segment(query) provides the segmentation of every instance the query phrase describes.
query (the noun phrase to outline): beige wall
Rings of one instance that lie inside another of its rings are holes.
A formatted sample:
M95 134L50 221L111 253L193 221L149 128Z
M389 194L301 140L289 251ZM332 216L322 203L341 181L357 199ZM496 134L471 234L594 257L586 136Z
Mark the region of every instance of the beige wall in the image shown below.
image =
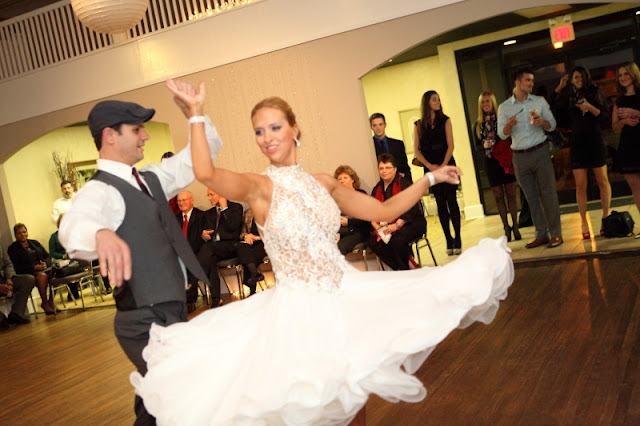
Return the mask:
M367 186L376 180L374 155L367 117L367 108L360 78L390 58L416 44L457 27L509 11L540 5L563 3L559 1L541 0L468 0L462 2L317 40L189 75L189 79L206 81L209 98L207 110L217 124L225 143L218 165L241 171L262 171L266 165L254 145L248 114L253 104L265 96L279 95L290 101L298 116L303 135L299 157L303 166L310 172L332 172L339 163L350 163L359 173ZM0 127L0 161L4 161L15 151L41 135L63 125L84 120L94 101L78 105L9 124ZM156 120L169 123L177 150L185 145L187 126L162 84L155 84L142 88L128 91L112 96L123 100L134 101L157 108ZM452 117L464 117L454 102L447 92L444 96ZM260 35L268 26L260 26L253 35L253 42L259 45ZM200 184L193 184L197 196L205 191ZM5 235L9 223L1 223L0 232ZM454 130L455 140L461 140L461 129ZM448 75L456 75L454 70L441 65ZM359 1L363 14L372 12ZM446 84L455 84L453 79L447 79Z

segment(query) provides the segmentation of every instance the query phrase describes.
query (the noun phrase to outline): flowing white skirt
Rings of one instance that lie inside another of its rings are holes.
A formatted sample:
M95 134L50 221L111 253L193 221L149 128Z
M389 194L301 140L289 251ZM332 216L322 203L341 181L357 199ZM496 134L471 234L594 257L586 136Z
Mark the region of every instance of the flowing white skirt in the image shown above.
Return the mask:
M153 325L149 344L143 353L150 369L144 378L137 373L131 374L131 381L151 414L162 424L207 425L325 425L348 424L365 403L369 394L374 393L390 401L418 402L425 397L426 391L421 382L412 375L436 346L455 328L464 327L475 321L490 322L497 312L499 300L504 299L513 280L513 268L505 238L498 240L485 239L477 246L467 250L455 261L443 267L387 272L346 272L338 294L291 288L280 282L276 288L259 293L247 299L205 312L189 322L165 327Z

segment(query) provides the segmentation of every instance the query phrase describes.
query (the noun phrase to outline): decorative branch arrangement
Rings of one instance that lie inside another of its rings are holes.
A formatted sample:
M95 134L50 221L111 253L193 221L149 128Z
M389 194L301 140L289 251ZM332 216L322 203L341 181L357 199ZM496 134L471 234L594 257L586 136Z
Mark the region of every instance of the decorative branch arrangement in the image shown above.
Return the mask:
M72 164L72 160L71 155L68 151L65 155L55 151L51 153L52 155L54 166L54 171L59 180L59 184L60 183L66 180L71 181L74 187L76 187L77 177L77 173L74 168L69 166Z

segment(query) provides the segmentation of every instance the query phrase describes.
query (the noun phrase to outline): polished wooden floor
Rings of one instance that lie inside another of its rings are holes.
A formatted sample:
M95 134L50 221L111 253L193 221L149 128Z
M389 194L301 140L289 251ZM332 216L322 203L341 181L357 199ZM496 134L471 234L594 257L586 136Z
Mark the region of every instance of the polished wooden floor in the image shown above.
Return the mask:
M367 425L508 425L523 424L640 425L640 264L637 251L625 255L573 260L550 261L517 265L514 284L493 323L487 326L479 324L452 333L432 354L417 374L429 390L426 399L418 404L390 403L373 396L367 406ZM54 317L41 316L28 324L0 333L2 391L0 395L0 425L50 424L55 425L131 425L133 391L127 380L132 367L119 348L112 329L114 309L109 307L83 311L65 311ZM208 365L193 368L214 368Z

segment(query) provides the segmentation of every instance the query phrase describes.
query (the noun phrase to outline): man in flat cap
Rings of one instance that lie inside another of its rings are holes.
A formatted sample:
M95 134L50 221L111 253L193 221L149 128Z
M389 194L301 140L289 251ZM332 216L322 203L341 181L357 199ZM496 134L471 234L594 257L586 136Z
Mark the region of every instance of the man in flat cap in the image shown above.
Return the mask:
M99 152L96 175L76 194L72 207L62 220L59 236L70 257L90 260L99 258L101 275L109 274L117 309L114 324L115 334L123 350L142 375L148 371L141 352L147 344L152 323L165 326L186 320L185 290L186 276L185 267L206 283L207 279L177 223L167 201L181 191L194 180L191 158L190 145L174 156L156 165L150 164L137 171L134 165L142 160L145 142L150 139L143 125L152 118L155 111L130 102L105 101L96 104L88 116L88 124ZM222 144L215 128L209 119L201 114L190 116L188 109L177 99L178 105L190 121L204 122L212 160L216 157ZM136 424L155 424L155 419L146 411L141 398L135 397ZM179 82L188 89L195 90L189 83Z

